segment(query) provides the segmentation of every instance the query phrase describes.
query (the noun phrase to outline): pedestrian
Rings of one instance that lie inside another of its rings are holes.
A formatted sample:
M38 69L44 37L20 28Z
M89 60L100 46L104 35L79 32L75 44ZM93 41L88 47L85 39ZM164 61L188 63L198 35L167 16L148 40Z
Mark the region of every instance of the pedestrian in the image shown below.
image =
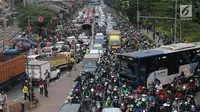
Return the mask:
M3 104L3 106L2 104L3 109L7 109L7 96L3 90L2 92Z
M22 91L24 94L24 99L25 101L28 97L29 100L28 92L28 88L25 84L22 90Z
M42 77L39 82L40 94L43 95L44 83Z
M45 97L49 98L48 97L48 90L47 89L48 85L46 81L44 83L44 87Z
M3 112L3 96L1 91L0 94L0 112Z
M44 75L46 76L46 80L47 86L49 86L50 74L48 70L47 69Z

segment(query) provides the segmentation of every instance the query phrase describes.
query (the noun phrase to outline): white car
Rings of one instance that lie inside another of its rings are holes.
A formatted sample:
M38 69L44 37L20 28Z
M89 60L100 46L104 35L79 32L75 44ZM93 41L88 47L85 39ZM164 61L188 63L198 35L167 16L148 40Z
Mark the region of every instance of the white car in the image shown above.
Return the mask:
M60 41L55 43L55 47L58 48L58 52L60 52L62 50L62 46L63 46L65 42L64 41Z

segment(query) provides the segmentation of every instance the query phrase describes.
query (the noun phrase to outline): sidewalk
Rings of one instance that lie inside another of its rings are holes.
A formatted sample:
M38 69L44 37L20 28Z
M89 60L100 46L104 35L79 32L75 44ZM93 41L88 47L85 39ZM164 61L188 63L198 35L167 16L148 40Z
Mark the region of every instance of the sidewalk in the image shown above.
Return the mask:
M81 69L81 63L77 65L77 70L72 70L71 74L70 72L71 77L69 77L69 74L63 74L64 76L56 81L54 85L50 85L49 89L48 87L49 94L49 98L45 98L45 97L39 95L39 91L38 90L37 96L40 96L40 105L39 103L38 107L32 109L31 112L58 112L60 108L64 103L69 95L74 84L74 81L78 74L79 76Z

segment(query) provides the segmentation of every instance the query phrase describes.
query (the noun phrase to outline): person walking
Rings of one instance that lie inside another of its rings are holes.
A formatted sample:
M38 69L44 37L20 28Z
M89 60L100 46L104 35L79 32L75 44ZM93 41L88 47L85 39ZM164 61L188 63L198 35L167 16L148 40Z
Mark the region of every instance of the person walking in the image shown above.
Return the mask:
M49 86L50 74L48 70L47 69L44 75L46 76L46 80L47 86Z
M0 94L0 112L3 112L3 96L1 91Z
M47 89L48 85L46 81L45 80L44 87L45 97L49 98L48 97L48 90Z
M28 88L25 84L22 90L22 91L24 94L24 99L25 101L28 97L29 100L28 91L29 93Z
M8 109L7 106L7 96L3 90L2 92L3 104L2 106L4 110L5 108L7 110Z
M43 79L41 78L39 82L40 94L43 95L44 85Z

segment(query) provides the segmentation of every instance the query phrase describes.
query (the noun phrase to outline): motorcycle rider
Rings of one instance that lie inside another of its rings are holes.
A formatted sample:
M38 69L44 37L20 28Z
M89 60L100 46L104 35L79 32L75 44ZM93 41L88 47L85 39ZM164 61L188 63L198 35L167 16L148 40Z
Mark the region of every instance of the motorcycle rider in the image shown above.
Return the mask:
M194 93L195 88L195 84L193 80L191 78L190 81L187 83L186 87L188 90L189 91L185 94L190 94L194 95L195 91Z
M176 111L180 111L180 103L179 98L175 98L174 102L172 104L172 112Z
M105 108L112 108L113 106L110 98L109 96L106 100Z
M121 87L123 87L121 93L125 95L126 93L127 95L129 91L125 84Z
M74 93L73 96L71 100L71 103L80 103L80 101L76 95Z

